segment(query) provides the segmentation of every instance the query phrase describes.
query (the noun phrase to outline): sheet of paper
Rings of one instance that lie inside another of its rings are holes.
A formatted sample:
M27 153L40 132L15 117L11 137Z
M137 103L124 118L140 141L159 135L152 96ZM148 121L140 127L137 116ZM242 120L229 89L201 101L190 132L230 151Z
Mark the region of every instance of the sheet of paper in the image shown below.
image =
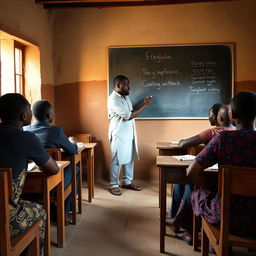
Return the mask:
M175 158L181 161L190 161L194 160L196 156L192 155L190 155L186 154L188 155L184 155L172 156Z
M216 164L210 167L208 167L208 169L213 170L218 170L218 163L216 163Z
M83 146L85 144L82 142L77 142L77 145L79 148Z
M29 163L28 164L27 171L31 171L36 168L37 168L37 165L33 162Z
M178 145L179 142L177 141L171 141L170 144L173 145Z

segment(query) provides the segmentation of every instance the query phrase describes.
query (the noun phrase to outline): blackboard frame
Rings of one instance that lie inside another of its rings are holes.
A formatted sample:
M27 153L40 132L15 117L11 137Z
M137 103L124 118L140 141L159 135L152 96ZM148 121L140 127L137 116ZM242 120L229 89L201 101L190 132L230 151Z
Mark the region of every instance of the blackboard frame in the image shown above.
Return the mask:
M110 50L113 49L123 49L142 48L157 48L166 47L170 48L174 47L178 47L185 46L183 47L204 46L226 46L230 49L231 61L230 65L231 73L231 79L230 96L231 98L234 94L234 90L235 68L235 43L233 42L219 42L215 43L203 43L181 44L164 44L142 45L123 45L109 46L108 49L108 82L108 96L111 92L113 87L112 82L110 78L110 69L111 71L110 62ZM178 116L159 117L157 116L144 117L142 112L142 115L139 116L135 119L208 119L208 113L203 116L188 116ZM130 80L129 74L125 74L123 75L127 75ZM230 102L226 102L224 103L228 103ZM131 94L132 96L132 91Z

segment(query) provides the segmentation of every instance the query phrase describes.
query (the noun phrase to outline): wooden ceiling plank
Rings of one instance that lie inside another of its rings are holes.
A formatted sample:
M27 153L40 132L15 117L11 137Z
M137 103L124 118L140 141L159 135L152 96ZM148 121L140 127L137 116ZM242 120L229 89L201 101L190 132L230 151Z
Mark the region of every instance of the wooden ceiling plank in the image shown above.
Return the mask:
M183 3L200 2L208 2L227 1L235 1L233 0L110 0L106 1L102 0L34 0L37 2L35 3L48 4L53 4L72 3L86 3L90 4L97 3L105 4L112 3L118 3L116 4L123 3L147 3L158 3L165 2L171 4Z
M111 0L107 1L99 0L34 0L37 2L35 3L43 4L45 9L46 8L61 8L82 7L94 7L98 8L103 7L110 7L131 6L137 6L158 5L179 4L191 3L210 2L214 2L235 1L239 1L237 0Z

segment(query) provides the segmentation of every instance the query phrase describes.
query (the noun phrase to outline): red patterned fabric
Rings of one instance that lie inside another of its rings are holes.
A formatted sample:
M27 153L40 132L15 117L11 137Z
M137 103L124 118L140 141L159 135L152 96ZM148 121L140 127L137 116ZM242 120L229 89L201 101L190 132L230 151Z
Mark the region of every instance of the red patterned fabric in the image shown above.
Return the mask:
M204 144L208 144L211 139L217 134L222 131L227 130L234 130L234 128L228 127L213 127L215 128L211 128L201 132L199 135Z
M222 164L226 164L251 167L256 167L256 130L237 130L235 131L223 131L216 135L202 151L197 155L196 160L203 168L206 168L215 164L215 163ZM248 236L256 237L256 198L252 197L233 196L231 206L231 219L230 232L234 234ZM218 224L220 219L220 199L218 195L205 190L200 189L193 192L191 196L192 204L193 209L197 215L202 215L211 223Z

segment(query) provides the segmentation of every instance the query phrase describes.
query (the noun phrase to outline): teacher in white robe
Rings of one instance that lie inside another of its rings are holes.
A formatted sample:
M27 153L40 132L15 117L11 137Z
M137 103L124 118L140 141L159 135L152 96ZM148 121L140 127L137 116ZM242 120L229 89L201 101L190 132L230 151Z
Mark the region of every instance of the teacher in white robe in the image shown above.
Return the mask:
M114 89L108 99L108 116L110 121L108 134L111 147L112 158L110 165L110 190L111 194L118 196L122 194L119 185L119 178L121 166L124 165L124 174L122 184L122 188L131 189L137 191L141 191L141 188L133 183L134 164L134 160L139 158L138 152L136 131L134 118L140 114L146 107L150 105L152 101L151 97L146 97L143 102L143 103L138 109L134 110L128 95L129 95L130 88L129 79L122 75L117 75L113 81Z

